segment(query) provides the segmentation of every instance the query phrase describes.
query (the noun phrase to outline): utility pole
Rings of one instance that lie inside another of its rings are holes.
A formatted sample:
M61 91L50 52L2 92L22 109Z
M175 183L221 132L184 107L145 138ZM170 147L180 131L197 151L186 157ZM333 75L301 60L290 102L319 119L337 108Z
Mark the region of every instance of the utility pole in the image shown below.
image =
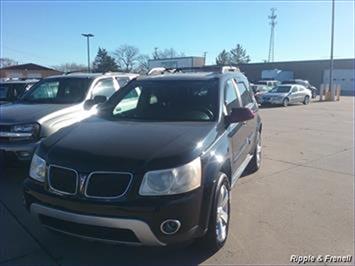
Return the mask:
M205 51L204 54L204 65L206 65L206 61L207 51Z
M88 66L88 70L89 74L91 72L90 65L90 38L93 37L94 37L94 35L90 33L86 33L88 34L83 34L81 35L87 38L87 54Z
M271 15L267 17L270 19L271 31L270 36L269 49L268 62L273 62L274 60L274 30L276 23L277 25L276 21L277 15L275 14L276 8L271 8Z
M334 39L334 26L335 8L335 0L332 0L332 12L331 31L331 43L330 58L330 62L329 81L329 89L331 93L332 100L334 100L335 95L335 91L333 91L333 74L334 62L333 57Z

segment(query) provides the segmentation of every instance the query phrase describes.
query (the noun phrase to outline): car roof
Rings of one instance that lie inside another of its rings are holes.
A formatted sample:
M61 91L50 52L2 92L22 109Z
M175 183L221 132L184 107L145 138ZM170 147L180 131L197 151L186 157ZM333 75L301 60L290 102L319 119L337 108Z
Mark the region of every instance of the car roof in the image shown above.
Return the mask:
M10 80L0 81L0 84L20 84L35 83L39 81L38 79L30 79L26 80Z
M100 77L128 77L132 78L138 76L138 74L132 73L116 72L98 73L93 73L77 72L73 72L75 73L71 73L60 75L56 75L47 77L44 79L55 78L64 78L68 77L79 78L89 78L94 79Z
M206 80L219 77L223 74L218 74L214 72L193 72L191 73L168 73L153 75L146 75L138 77L137 80Z

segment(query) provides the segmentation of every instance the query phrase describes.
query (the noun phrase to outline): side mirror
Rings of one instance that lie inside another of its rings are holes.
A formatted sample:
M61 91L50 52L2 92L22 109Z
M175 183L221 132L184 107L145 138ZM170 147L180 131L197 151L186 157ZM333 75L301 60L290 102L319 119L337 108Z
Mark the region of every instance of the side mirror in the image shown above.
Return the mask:
M249 108L233 108L230 115L229 114L226 118L229 123L232 123L245 122L245 121L253 119L255 116L254 112Z
M107 97L102 95L98 95L96 96L95 96L93 100L95 104L98 104L106 102L107 98Z
M96 96L92 99L86 100L84 103L84 109L87 110L91 109L94 105L101 104L105 102L106 102L107 98L106 96L98 95Z

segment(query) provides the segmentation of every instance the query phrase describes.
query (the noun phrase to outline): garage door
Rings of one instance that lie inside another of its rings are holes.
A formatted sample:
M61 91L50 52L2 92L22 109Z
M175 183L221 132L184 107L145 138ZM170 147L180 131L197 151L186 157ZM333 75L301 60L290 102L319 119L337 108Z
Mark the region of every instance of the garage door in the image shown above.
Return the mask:
M334 69L333 74L333 82L336 84L340 84L341 86L343 96L344 95L354 95L355 82L354 77L354 69ZM324 71L323 76L323 83L328 84L329 84L329 69Z

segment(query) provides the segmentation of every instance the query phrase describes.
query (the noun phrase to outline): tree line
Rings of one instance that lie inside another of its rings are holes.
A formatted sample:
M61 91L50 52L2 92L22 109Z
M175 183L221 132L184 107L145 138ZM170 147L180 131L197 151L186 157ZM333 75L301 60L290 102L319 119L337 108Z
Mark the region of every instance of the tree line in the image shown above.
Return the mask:
M162 59L186 56L183 52L177 52L174 48L162 49L155 47L151 55L141 54L138 48L134 46L126 44L125 43L112 52L109 52L104 48L99 47L98 51L91 67L92 71L100 73L109 72L125 72L146 73L149 69L149 65L148 63L150 59ZM237 65L250 62L250 58L245 49L238 43L236 47L228 51L224 49L218 55L215 60L216 65ZM80 71L86 71L87 67L86 65L74 63L66 63L63 64L52 66L53 68L63 72ZM1 67L17 64L17 62L8 58L0 58Z

